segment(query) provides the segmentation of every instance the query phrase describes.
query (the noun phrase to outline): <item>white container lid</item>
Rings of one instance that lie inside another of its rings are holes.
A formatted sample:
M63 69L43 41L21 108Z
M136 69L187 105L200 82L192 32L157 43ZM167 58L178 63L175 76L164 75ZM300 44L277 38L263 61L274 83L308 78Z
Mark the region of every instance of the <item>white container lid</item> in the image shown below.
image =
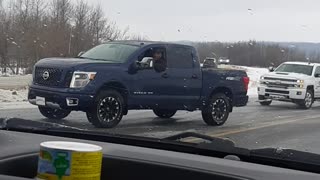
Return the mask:
M85 143L74 142L60 141L48 141L46 142L42 142L40 145L41 147L53 149L66 150L78 152L94 152L101 151L102 149L102 147L96 145Z

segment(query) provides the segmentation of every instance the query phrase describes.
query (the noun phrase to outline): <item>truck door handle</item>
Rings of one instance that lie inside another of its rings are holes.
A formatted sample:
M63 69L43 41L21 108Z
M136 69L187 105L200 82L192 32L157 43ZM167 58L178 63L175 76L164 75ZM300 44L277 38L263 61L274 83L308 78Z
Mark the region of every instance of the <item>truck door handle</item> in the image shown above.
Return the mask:
M163 73L161 77L164 78L168 78L170 76L166 73L164 73L164 75Z
M198 79L198 76L195 74L193 74L191 78L194 79Z

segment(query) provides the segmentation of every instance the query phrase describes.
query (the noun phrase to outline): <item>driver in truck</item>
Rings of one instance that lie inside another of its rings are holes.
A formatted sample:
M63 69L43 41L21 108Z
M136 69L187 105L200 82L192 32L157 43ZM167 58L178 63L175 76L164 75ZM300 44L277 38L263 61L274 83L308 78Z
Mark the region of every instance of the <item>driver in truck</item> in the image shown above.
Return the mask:
M155 49L153 53L153 66L156 72L161 72L165 71L167 64L166 60L163 57L163 51L160 49Z

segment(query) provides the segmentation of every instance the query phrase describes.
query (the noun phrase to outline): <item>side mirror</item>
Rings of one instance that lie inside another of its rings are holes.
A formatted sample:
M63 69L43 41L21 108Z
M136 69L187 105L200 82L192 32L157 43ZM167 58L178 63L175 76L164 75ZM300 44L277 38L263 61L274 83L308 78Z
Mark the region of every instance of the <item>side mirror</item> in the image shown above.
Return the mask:
M78 55L78 57L82 56L85 52L86 51L81 51Z
M272 66L271 66L268 68L269 72L272 72L276 69Z
M140 61L136 61L136 63L140 70L141 69L149 69L153 67L153 60L152 62L153 58L151 57L145 57Z
M139 70L148 69L152 69L153 67L153 58L149 57L146 57L144 58L140 61L136 61L130 65L128 71L130 74L134 74L138 72Z
M318 73L314 75L316 76L314 77L319 78L320 76L320 74Z

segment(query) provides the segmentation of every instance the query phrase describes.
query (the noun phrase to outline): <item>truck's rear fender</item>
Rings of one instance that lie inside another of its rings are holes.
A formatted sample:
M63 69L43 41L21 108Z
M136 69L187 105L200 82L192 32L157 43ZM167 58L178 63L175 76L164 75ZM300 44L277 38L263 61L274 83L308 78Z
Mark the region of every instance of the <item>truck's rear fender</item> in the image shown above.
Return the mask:
M243 77L247 77L247 76L246 72L238 70L220 69L203 69L203 81L204 91L208 91L212 92L212 89L215 89L219 87L226 87L230 89L234 94L241 93L246 93L247 90L243 81ZM204 92L202 93L206 93L208 92Z
M209 104L211 99L215 94L222 93L226 95L228 97L230 105L229 110L231 113L233 109L233 96L234 96L231 89L227 87L219 86L221 87L217 87L215 88L210 92L208 92L208 95L210 96L205 96L207 97L203 99L203 105L205 106Z
M241 71L237 70L215 69L209 70L204 70L203 73L203 87L201 95L202 103L203 105L207 105L209 103L212 96L217 93L224 93L229 99L231 107L230 106L230 111L232 111L232 108L235 102L234 101L236 97L240 95L245 96L247 92L243 81L243 77L247 77L246 72Z

